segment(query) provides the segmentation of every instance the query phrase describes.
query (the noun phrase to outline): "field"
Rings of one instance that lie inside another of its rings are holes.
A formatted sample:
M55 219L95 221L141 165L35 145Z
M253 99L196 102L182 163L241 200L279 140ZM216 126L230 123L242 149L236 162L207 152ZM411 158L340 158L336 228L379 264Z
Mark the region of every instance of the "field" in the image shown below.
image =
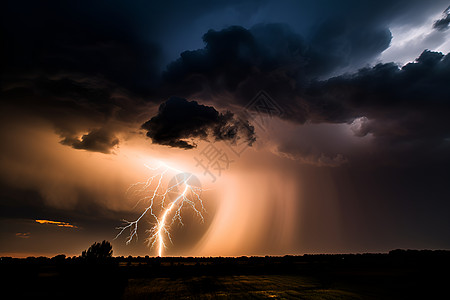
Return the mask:
M361 297L351 292L340 290L322 288L318 282L306 277L279 275L267 275L263 276L249 275L235 276L218 277L206 276L186 278L180 278L130 279L124 294L124 299L224 299L336 299L361 299Z
M2 258L0 264L2 292L16 299L439 299L447 294L447 287L450 280L450 255L448 251L432 252L404 252L385 254L345 255L321 255L274 257L204 258L180 258L118 257L105 262L87 262L80 258L34 258L22 259Z

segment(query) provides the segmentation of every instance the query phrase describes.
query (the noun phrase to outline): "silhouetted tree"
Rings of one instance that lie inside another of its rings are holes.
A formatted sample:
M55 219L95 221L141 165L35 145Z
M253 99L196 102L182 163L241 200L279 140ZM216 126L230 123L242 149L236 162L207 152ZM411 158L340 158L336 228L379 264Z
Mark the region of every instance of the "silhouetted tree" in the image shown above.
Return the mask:
M95 243L91 245L88 249L83 251L82 254L82 258L84 258L90 261L104 261L112 257L113 252L112 247L112 245L107 241L105 240L100 243Z
M51 258L52 261L56 263L64 263L65 259L66 259L66 255L62 254L58 254L60 255L57 255Z

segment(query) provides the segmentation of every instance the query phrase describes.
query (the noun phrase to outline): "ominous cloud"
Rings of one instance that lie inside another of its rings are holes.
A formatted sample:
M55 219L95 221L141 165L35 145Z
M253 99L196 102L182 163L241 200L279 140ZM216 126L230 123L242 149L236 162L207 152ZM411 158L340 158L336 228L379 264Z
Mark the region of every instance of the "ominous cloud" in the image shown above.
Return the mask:
M147 130L147 136L151 138L153 143L188 149L196 147L195 141L191 141L196 138L205 139L209 136L213 137L216 141L221 140L228 141L235 144L238 139L243 139L251 146L255 140L254 129L248 122L237 118L230 112L220 113L212 107L199 104L195 101L188 101L185 99L176 97L172 97L160 105L158 114L142 125L143 129Z
M166 89L188 97L196 96L214 101L243 106L261 89L266 90L284 111L283 117L297 123L351 123L355 136L363 137L369 133L373 134L376 143L384 148L392 148L400 152L414 150L411 155L422 153L425 145L442 146L450 135L450 124L447 117L450 105L443 95L450 92L447 84L450 80L449 56L433 51L424 51L417 60L402 67L392 63L380 63L372 67L365 67L356 72L325 79L321 78L348 64L350 58L354 60L366 60L380 53L389 46L391 35L387 29L376 28L366 31L352 30L338 22L328 21L319 26L315 37L307 41L284 24L267 24L255 26L250 29L235 26L219 31L210 30L204 36L205 47L199 50L183 52L178 60L169 65L164 77Z
M116 147L119 143L119 139L114 135L104 128L93 130L79 138L75 137L67 137L61 141L62 144L71 146L76 149L82 149L90 151L99 152L107 154L111 153L114 147Z
M56 1L50 1L43 4L30 1L11 2L4 4L8 8L1 12L2 22L0 41L2 45L0 63L1 92L0 98L6 109L13 110L18 114L31 114L49 121L60 136L63 144L78 149L107 153L118 144L117 133L142 121L139 117L145 104L144 98L148 97L159 76L157 62L161 54L158 46L151 40L144 41L133 34L135 26L128 16L117 10L117 7L106 5L93 1L86 7L69 3L63 4ZM122 124L107 131L90 129L109 127L109 123Z
M169 65L164 75L165 88L169 92L174 92L187 97L197 94L210 98L222 93L232 93L239 103L244 105L262 89L274 95L287 106L287 113L295 104L292 100L301 88L306 85L313 79L329 75L338 68L350 65L357 61L371 59L389 46L391 36L389 30L383 28L351 29L350 24L337 20L322 23L308 41L285 24L260 24L248 29L238 26L233 26L220 31L210 30L203 36L205 47L199 50L183 52L178 60Z
M138 126L147 107L145 102L156 103L174 94L189 99L201 99L225 108L244 106L261 90L267 91L283 109L285 118L298 122L352 122L351 118L369 115L362 109L357 115L352 105L336 96L315 91L316 86L324 85L324 79L372 62L389 45L392 37L389 29L390 23L408 24L413 19L423 19L429 12L442 4L438 1L432 5L417 1L380 1L362 5L356 1L308 3L300 1L283 7L269 1L250 1L245 4L222 1L211 3L196 0L189 4L193 16L201 16L197 27L182 23L179 12L186 8L182 3L178 12L171 4L147 4L139 7L117 3L106 6L100 2L92 1L86 8L73 4L63 5L53 0L46 6L28 1L10 2L2 14L1 55L2 100L12 105L23 108L50 120L66 145L107 153L111 147L116 145L114 138L108 139L100 146L85 142L78 137L94 128L102 128L112 120ZM173 41L168 33L190 31L186 39L201 43L200 32L205 33L203 37L204 48L182 52L179 59L169 64L161 77L162 61L167 61L163 49L173 53L192 46ZM240 13L232 17L220 18L222 10L227 12L239 8ZM246 25L223 28L229 22ZM118 125L110 135L115 137L121 129ZM267 20L278 22L285 21L290 24L268 23ZM439 21L440 30L448 16ZM319 14L321 18L310 18L309 14ZM277 19L277 11L284 17ZM295 10L295 19L290 15Z
M303 89L299 90L297 100L301 105L294 109L289 119L304 124L300 127L306 129L312 124L344 125L363 144L364 137L369 137L372 152L376 154L377 159L394 163L417 163L429 160L441 161L446 159L449 150L450 122L448 117L450 112L450 103L445 95L450 94L450 55L426 50L415 61L399 68L395 63L378 64L373 67L364 68L355 73L313 82ZM329 128L325 131L305 136L305 133L294 132L295 142L289 139L280 140L278 152L287 157L323 165L318 158L325 154L326 157L332 157L342 153L347 157L348 148L341 152L337 146L347 143L346 139L339 134L338 126L336 129ZM348 161L357 157L353 152ZM338 160L343 163L348 160ZM338 138L332 139L333 135Z
M306 102L310 112L310 118L314 121L324 121L334 123L352 120L359 117L367 117L355 134L363 136L369 132L373 133L375 138L391 142L407 142L411 146L423 143L430 145L442 143L450 133L450 123L448 119L448 113L450 109L450 103L444 95L450 93L450 89L447 83L450 81L450 55L425 50L416 61L408 64L401 68L394 64L379 64L371 68L365 68L352 75L341 76L311 85L302 95ZM333 103L338 109L329 110L321 103ZM372 121L369 126L367 119Z
M87 7L71 3L63 4L56 1L49 1L45 5L31 1L12 1L7 3L8 13L2 14L3 22L8 25L2 27L2 69L1 73L3 78L10 80L38 75L42 78L48 78L57 74L80 74L89 78L94 77L102 78L134 93L146 94L157 76L156 67L156 62L160 54L158 48L155 43L142 41L133 33L135 25L131 22L130 17L118 11L116 7L105 5L96 1L91 2Z

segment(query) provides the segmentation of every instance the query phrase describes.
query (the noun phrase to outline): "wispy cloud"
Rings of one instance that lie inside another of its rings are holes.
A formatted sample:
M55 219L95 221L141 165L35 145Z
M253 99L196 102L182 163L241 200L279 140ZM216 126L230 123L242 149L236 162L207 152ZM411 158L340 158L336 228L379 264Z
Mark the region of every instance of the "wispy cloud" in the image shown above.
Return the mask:
M30 238L31 234L30 232L18 232L14 235L16 235L16 237L26 239Z
M65 222L56 221L48 220L34 220L38 223L43 224L55 225L59 227L63 227L78 228L78 226Z

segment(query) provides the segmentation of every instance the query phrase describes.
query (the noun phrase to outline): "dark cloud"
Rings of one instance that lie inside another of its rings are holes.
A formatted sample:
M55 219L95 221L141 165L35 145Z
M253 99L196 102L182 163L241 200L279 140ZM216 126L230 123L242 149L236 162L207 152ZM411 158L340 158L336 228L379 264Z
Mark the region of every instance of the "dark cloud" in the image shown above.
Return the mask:
M45 3L23 0L18 1L6 1L0 13L1 20L0 37L0 74L1 86L0 99L17 110L22 110L49 120L54 126L56 131L67 145L103 152L107 151L105 147L78 142L73 139L91 128L100 128L113 121L136 125L143 121L138 117L145 112L148 102L159 102L161 98L155 91L160 81L160 70L163 66L164 56L163 49L176 51L169 37L171 31L179 32L182 27L184 33L187 27L184 20L186 10L192 19L236 4L250 13L258 1L242 4L237 1L208 1L200 0L187 3L176 3L170 2L124 3L120 1L112 1L107 4L102 1L92 1L83 4L67 3L52 0ZM189 40L200 39L200 35L189 35Z
M372 25L360 24L356 25L344 18L330 18L323 22L314 30L309 40L311 49L307 56L310 56L311 69L308 73L312 71L315 76L320 77L325 76L331 72L333 73L342 68L365 65L370 62L383 51L389 47L392 36L386 25Z
M441 19L435 21L432 27L440 31L444 31L448 29L450 21L450 6L444 11L443 16Z
M249 123L236 118L232 112L220 113L212 107L199 104L195 101L188 101L185 99L176 97L172 97L160 105L158 114L142 125L143 129L147 130L147 136L152 139L153 143L188 149L196 147L196 143L192 140L196 138L202 139L206 139L210 136L217 140L222 140L234 143L239 139L244 139L250 146L255 140L254 133L254 129Z
M393 63L379 64L371 68L365 68L352 75L346 75L315 83L303 91L301 96L308 110L308 119L313 122L346 123L352 122L352 129L357 136L363 136L372 133L375 144L392 153L409 153L401 157L435 154L439 153L444 154L448 149L446 141L450 135L450 124L448 117L450 110L450 103L446 96L450 91L448 84L450 80L450 54L445 55L427 50L423 52L417 60L400 68Z
M339 76L325 81L317 82L308 87L302 95L306 100L310 109L312 121L316 121L313 115L326 116L327 122L340 122L364 115L369 118L387 117L389 112L393 113L399 111L407 112L414 111L438 115L443 108L446 113L450 103L442 96L450 91L446 83L450 78L450 56L426 50L415 61L400 68L393 63L379 64L371 68L365 68L360 70L355 74ZM323 105L316 105L319 101L332 102L339 106L338 110L342 113L334 115L322 109Z
M113 5L107 5L94 1L87 6L70 3L63 4L57 1L49 1L44 4L30 1L7 2L1 13L2 18L0 40L2 45L0 61L0 73L1 83L0 100L18 113L35 115L50 121L65 144L76 148L109 153L111 148L118 143L114 135L123 128L115 125L114 132L93 131L79 141L77 137L93 128L101 128L110 123L132 124L141 122L139 115L143 113L142 108L159 78L158 62L161 57L160 48L150 39L144 40L139 37L131 17Z
M354 61L363 61L375 56L388 47L391 37L389 30L379 26L368 30L362 28L351 28L343 22L329 20L318 27L314 38L306 40L283 24L267 24L255 26L250 29L235 26L219 31L210 30L204 36L205 47L199 50L183 52L178 60L169 65L164 77L166 91L174 91L187 97L197 97L223 103L244 106L263 88L284 110L283 118L299 123L350 123L355 135L361 137L372 134L377 144L399 152L424 153L425 145L442 146L450 134L450 124L447 117L450 110L449 104L444 95L450 92L447 84L450 80L449 55L425 50L416 61L400 67L393 63L386 63L360 69L356 72L323 80L322 77Z
M71 146L76 149L80 149L108 154L110 154L115 147L119 145L119 139L114 135L104 128L93 130L79 138L75 137L67 137L61 141L62 144Z
M164 75L163 95L174 93L184 97L206 99L228 105L246 106L262 89L271 95L284 112L284 117L302 123L306 122L310 116L309 107L304 106L308 103L301 99L301 94L313 81L331 74L341 68L375 56L388 47L391 37L389 30L382 28L355 29L344 22L325 22L309 40L297 34L286 24L261 24L248 29L236 25L219 31L210 30L203 37L206 46L202 49L183 52L178 60L169 65ZM329 111L340 108L339 104L324 100L321 105Z
M183 52L178 60L169 65L164 75L165 90L161 94L175 93L182 96L208 99L226 106L232 104L244 106L261 90L265 90L283 109L285 118L302 124L306 122L323 123L352 123L357 118L376 115L379 121L375 122L372 117L360 124L353 124L352 129L355 135L362 137L370 133L381 130L378 126L385 120L387 126L400 127L418 121L414 119L417 111L405 104L404 108L410 115L398 118L389 105L383 108L385 102L396 102L396 92L403 91L402 99L410 92L415 98L421 93L423 98L427 98L427 87L407 86L407 78L401 84L398 79L412 73L404 70L393 64L377 65L370 74L381 78L371 78L373 85L385 91L371 89L372 94L366 93L357 81L365 81L363 73L373 69L368 67L359 72L358 68L374 62L377 56L389 47L392 36L388 27L422 22L444 5L444 1L437 1L432 4L421 1L408 1L399 0L365 3L354 1L343 1L336 3L321 1L314 4L297 1L286 6L295 12L290 13L273 3L263 3L259 13L263 14L266 8L271 7L273 15L283 12L283 20L291 24L263 23L248 27L234 26L219 30L210 30L203 36L204 48ZM357 104L348 99L357 97L361 93L362 98L371 98L372 104ZM393 139L403 136L385 129L384 135L374 135L379 140L389 136ZM435 93L442 96L441 86L428 77L434 75L424 74L436 88ZM329 81L325 79L344 73L343 71L355 73L351 76L339 76ZM390 82L387 77L401 70L395 82ZM431 117L432 113L424 112L421 116L423 123ZM312 21L306 14L314 10ZM292 20L300 15L304 17L300 20ZM344 85L336 84L340 79ZM416 63L421 64L425 57ZM433 109L431 103L427 109ZM271 21L275 18L268 16Z
M7 2L8 13L2 14L3 22L1 39L3 46L1 78L11 80L25 78L31 75L39 75L48 78L55 74L81 74L87 77L101 77L122 87L134 93L145 94L158 75L155 64L160 55L159 50L155 43L142 41L133 33L134 26L130 18L113 6L108 6L94 1L86 7L70 3L63 4L56 1L50 1L45 4L37 3L30 1Z
M288 97L293 93L314 78L326 76L340 67L346 66L360 60L366 60L380 53L390 45L391 33L385 28L376 29L366 28L352 29L350 25L340 20L324 22L316 31L310 41L306 41L303 37L297 34L286 24L260 24L248 29L237 26L229 27L220 31L210 30L203 36L205 47L199 50L183 52L178 60L169 65L164 75L167 91L175 91L187 96L197 93L213 95L219 93L227 92L234 93L244 101L248 102L259 90L266 89L273 93L284 90L284 94Z

